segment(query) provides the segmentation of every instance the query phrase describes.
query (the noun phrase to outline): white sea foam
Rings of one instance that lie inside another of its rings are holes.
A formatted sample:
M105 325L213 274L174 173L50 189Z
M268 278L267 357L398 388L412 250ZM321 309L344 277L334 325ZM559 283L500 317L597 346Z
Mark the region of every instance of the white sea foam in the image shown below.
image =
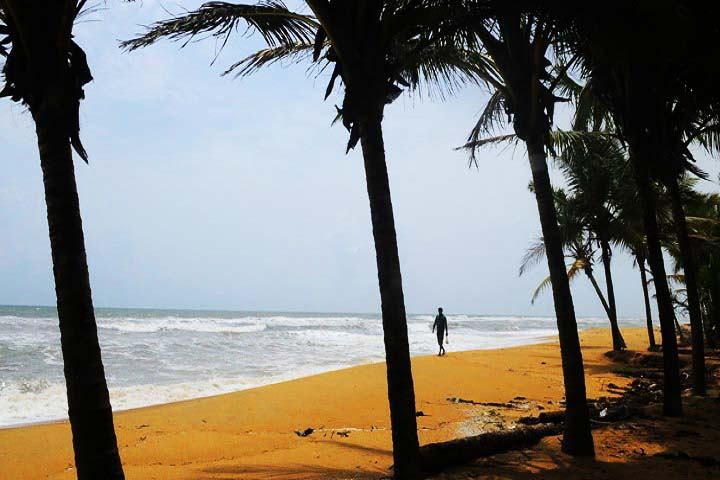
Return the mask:
M114 411L121 411L136 408L211 396L243 390L342 368L344 365L331 363L322 368L300 368L291 374L269 376L262 378L215 378L194 382L185 382L163 385L146 384L128 387L110 387L110 399ZM32 383L12 384L0 383L0 428L18 425L67 419L67 399L64 383L47 384L44 380Z
M202 333L247 333L260 332L266 329L268 325L262 324L229 324L225 322L218 322L217 320L197 319L164 318L162 319L155 319L121 320L100 324L100 328L114 330L129 333L152 333L172 330Z
M118 410L218 394L384 359L382 323L379 315L254 313L125 310L99 310L97 314L100 342L113 408ZM0 426L65 418L67 410L57 323L54 309L39 308L0 307ZM556 334L555 318L449 314L450 351L495 348L540 342ZM408 336L412 355L433 354L437 348L435 336L431 332L434 314L408 316ZM578 319L581 328L607 325L607 320L602 318ZM624 320L626 325L643 325L641 320Z

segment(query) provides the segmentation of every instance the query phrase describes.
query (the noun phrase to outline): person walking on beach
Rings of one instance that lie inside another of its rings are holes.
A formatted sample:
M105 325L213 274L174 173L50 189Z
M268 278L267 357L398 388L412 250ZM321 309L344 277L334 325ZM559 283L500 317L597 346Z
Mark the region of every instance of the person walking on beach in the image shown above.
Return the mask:
M447 320L443 313L443 308L439 306L438 310L438 314L436 317L432 329L434 333L437 327L437 338L440 350L439 351L438 356L446 355L445 349L443 345L443 335L445 338L446 343L448 339L448 327Z

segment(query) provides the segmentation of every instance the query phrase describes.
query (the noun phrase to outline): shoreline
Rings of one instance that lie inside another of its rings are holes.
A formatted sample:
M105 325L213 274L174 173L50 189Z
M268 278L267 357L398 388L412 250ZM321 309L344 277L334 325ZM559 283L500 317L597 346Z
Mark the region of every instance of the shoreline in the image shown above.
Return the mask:
M256 384L251 384L245 387L237 388L233 386L228 390L194 396L167 401L160 401L156 403L147 403L135 406L113 408L113 415L140 409L222 396L255 389L269 387L280 384L312 377L328 373L341 371L364 366L384 364L384 359L362 363L352 364L352 363L327 370L321 369L307 373L290 374L285 378L273 379L266 383L260 381ZM129 390L148 388L171 389L189 385L201 385L221 384L225 382L232 382L236 379L228 378L220 378L212 381L202 382L187 382L164 384L151 384L137 385L109 388L111 395L111 403L113 403L113 392L120 392L124 393ZM557 335L548 335L544 336L523 338L519 344L508 346L489 346L485 348L477 348L448 352L451 353L460 354L530 346L557 341ZM0 424L0 431L4 430L41 425L68 422L67 416L35 420L24 420L17 423ZM410 357L413 359L437 356L431 353L424 353ZM593 330L593 326L584 330ZM63 395L65 385L63 380Z
M386 475L392 461L384 361L342 369L225 394L126 410L114 414L119 447L128 479L257 478L336 478L379 479ZM417 410L424 413L417 419L421 445L478 433L523 416L559 408L564 393L557 340L522 346L448 353L445 357L425 355L412 358ZM65 421L0 429L0 461L8 478L39 479L74 479L73 457L69 424ZM609 329L590 329L581 332L589 399L612 394L604 388L609 384L628 385L629 379L613 374L611 362L602 354L611 348ZM645 350L646 332L640 328L623 330L630 349ZM482 403L505 402L522 397L522 405L510 409L486 408ZM294 432L312 428L314 433L304 438Z
M113 408L113 415L148 408L174 404L230 395L241 392L273 386L314 377L320 375L348 370L359 367L385 364L384 360L362 363L310 373L270 382L227 391L165 402L153 403L134 407L117 409ZM557 340L556 336L549 335L527 343L506 347L492 347L463 350L448 353L462 354L538 345L549 343ZM30 427L40 425L47 425L68 422L67 417L30 421L5 425L0 425L0 430L4 430ZM173 387L182 384L171 384L165 385L150 384L146 385L138 385L127 387L119 387L118 389L153 387ZM438 356L435 354L412 355L412 359Z

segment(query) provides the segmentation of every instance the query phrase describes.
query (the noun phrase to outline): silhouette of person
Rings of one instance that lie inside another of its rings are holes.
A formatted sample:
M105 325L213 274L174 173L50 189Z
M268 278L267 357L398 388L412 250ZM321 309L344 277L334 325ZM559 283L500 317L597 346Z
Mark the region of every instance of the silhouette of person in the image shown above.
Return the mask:
M438 355L439 356L445 355L445 349L443 345L443 335L445 336L445 340L447 341L448 333L448 327L447 320L443 313L443 309L441 306L438 310L438 314L436 317L432 328L434 333L437 327L437 339L440 349Z

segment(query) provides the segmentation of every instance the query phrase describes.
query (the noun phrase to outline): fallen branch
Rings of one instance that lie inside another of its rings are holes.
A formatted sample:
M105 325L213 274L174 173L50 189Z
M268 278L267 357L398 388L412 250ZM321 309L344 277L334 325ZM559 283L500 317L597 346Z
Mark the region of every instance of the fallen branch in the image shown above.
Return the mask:
M677 460L679 459L693 461L697 462L706 467L715 467L720 466L720 457L708 456L698 456L690 455L685 452L679 451L681 452L662 452L654 454L654 456L668 459L673 460Z
M478 435L444 442L429 444L421 447L421 466L425 472L436 472L448 467L467 463L478 458L525 448L535 445L544 437L559 434L562 430L562 426L557 424L538 424L540 425L522 426L513 429L486 433Z

